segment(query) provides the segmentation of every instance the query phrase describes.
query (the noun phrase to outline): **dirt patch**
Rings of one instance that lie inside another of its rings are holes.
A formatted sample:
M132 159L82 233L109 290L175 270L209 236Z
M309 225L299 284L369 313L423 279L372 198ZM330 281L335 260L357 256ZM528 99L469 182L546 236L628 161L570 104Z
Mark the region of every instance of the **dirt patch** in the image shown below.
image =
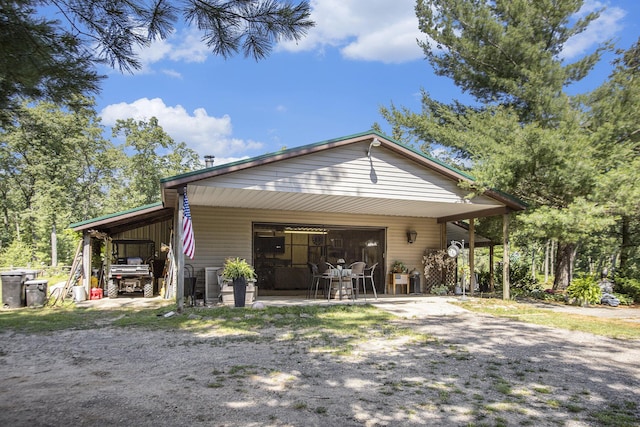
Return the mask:
M557 426L636 425L640 422L640 341L621 341L463 312L397 319L394 325L430 335L433 339L418 341L382 337L360 342L342 356L316 341L273 327L262 329L251 336L220 336L215 329L203 332L129 330L98 324L94 330L62 331L46 335L3 332L0 337L0 425L25 426L106 426L125 425L148 426L386 426L411 425L516 425ZM618 421L607 425L603 415Z

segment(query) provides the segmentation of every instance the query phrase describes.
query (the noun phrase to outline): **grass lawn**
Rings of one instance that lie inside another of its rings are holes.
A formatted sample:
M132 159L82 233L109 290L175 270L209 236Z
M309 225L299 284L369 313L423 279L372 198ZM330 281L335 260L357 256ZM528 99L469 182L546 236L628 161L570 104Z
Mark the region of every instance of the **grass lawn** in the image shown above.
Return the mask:
M531 304L525 302L507 301L499 299L474 299L464 302L455 303L468 310L475 312L489 314L494 316L503 317L540 325L590 333L601 336L620 339L640 339L640 322L634 322L611 318L603 318L594 316L574 314L535 307Z

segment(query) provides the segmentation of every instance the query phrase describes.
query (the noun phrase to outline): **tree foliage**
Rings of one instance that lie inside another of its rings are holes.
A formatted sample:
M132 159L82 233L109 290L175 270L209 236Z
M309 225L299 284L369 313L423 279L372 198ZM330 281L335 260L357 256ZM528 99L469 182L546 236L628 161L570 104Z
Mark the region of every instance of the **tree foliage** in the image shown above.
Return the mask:
M50 103L24 104L18 112L19 124L10 126L0 132L0 193L0 207L3 221L0 230L0 250L10 248L11 262L16 262L16 248L27 248L24 257L33 263L50 263L52 258L51 233L57 233L59 259L68 262L74 251L76 235L61 232L71 223L159 201L159 179L200 168L197 154L183 142L177 143L164 131L155 117L148 121L120 120L113 129L114 136L124 135L124 143L116 145L102 137L104 129L96 114L91 100L79 99L75 103L84 105L83 109L67 110Z
M177 2L162 0L92 0L0 0L0 125L14 119L11 113L27 98L58 103L72 101L78 94L91 94L98 91L100 79L95 66L101 63L129 72L139 69L141 64L136 53L136 48L148 46L152 40L167 38L182 21L200 30L204 41L215 55L229 57L241 51L246 56L261 59L269 54L274 43L280 40L300 40L314 24L309 18L311 10L307 1L294 2L271 0L188 0Z
M157 118L153 117L148 121L129 119L117 121L112 129L113 137L124 135L125 141L121 148L119 166L110 187L110 199L113 211L119 211L160 201L159 183L161 178L175 175L190 171L199 167L200 163L196 152L188 148L184 142L175 142L163 129L159 124Z
M500 0L419 0L416 9L422 31L429 37L421 44L437 75L449 77L463 90L474 97L477 105L465 105L456 101L448 104L439 102L423 91L422 111L418 113L393 106L381 109L383 116L392 124L394 136L403 140L420 140L424 151L443 146L458 161L465 161L478 181L469 191L479 193L488 188L498 188L519 197L529 205L528 212L518 218L516 236L541 243L548 239L558 239L555 286L565 288L569 283L578 246L583 242L611 228L616 218L606 198L599 197L598 189L605 185L607 175L626 174L622 161L634 152L620 143L611 151L611 143L622 136L611 129L608 135L593 130L609 120L613 125L624 117L603 103L602 118L597 125L592 120L591 98L582 104L564 91L566 86L585 77L600 58L601 52L611 46L605 42L592 53L570 64L564 62L559 56L569 38L582 32L599 16L599 12L589 14L580 19L574 19L583 2L579 0L558 1Z

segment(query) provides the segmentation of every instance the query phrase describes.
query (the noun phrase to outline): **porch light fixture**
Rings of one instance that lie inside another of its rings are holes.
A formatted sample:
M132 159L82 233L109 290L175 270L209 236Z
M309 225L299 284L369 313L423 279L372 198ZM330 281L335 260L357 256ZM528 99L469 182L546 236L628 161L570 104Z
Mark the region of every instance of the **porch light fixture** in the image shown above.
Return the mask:
M367 153L367 157L371 158L371 153L372 147L378 147L381 145L380 141L376 138L375 137L371 143L370 142L369 148Z
M417 237L417 232L414 230L410 230L408 231L407 232L407 239L408 243L412 244L416 241Z

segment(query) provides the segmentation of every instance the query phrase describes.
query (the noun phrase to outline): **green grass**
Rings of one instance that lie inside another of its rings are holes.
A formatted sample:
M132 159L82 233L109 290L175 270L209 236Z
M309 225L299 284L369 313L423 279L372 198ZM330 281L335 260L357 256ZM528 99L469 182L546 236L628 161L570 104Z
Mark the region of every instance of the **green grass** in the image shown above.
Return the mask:
M424 345L435 340L425 334L416 332L408 327L400 327L391 323L394 315L369 305L357 305L269 307L263 310L243 309L228 307L204 308L189 308L181 315L163 317L164 313L177 310L175 304L169 303L161 307L141 309L126 308L107 310L79 307L69 300L61 305L37 309L25 308L0 311L0 330L28 333L45 333L67 329L79 330L100 327L138 328L150 330L183 330L193 332L210 332L214 329L218 338L254 341L264 340L259 330L266 328L276 328L284 332L275 339L284 340L307 339L310 343L310 351L324 351L348 357L358 345L374 337L397 338L419 345Z
M630 322L617 319L601 318L592 316L572 314L564 312L559 312L547 309L537 308L527 303L522 303L497 299L476 299L465 302L455 302L459 305L471 311L489 314L535 324L577 331L586 332L601 336L620 339L640 339L640 323Z

